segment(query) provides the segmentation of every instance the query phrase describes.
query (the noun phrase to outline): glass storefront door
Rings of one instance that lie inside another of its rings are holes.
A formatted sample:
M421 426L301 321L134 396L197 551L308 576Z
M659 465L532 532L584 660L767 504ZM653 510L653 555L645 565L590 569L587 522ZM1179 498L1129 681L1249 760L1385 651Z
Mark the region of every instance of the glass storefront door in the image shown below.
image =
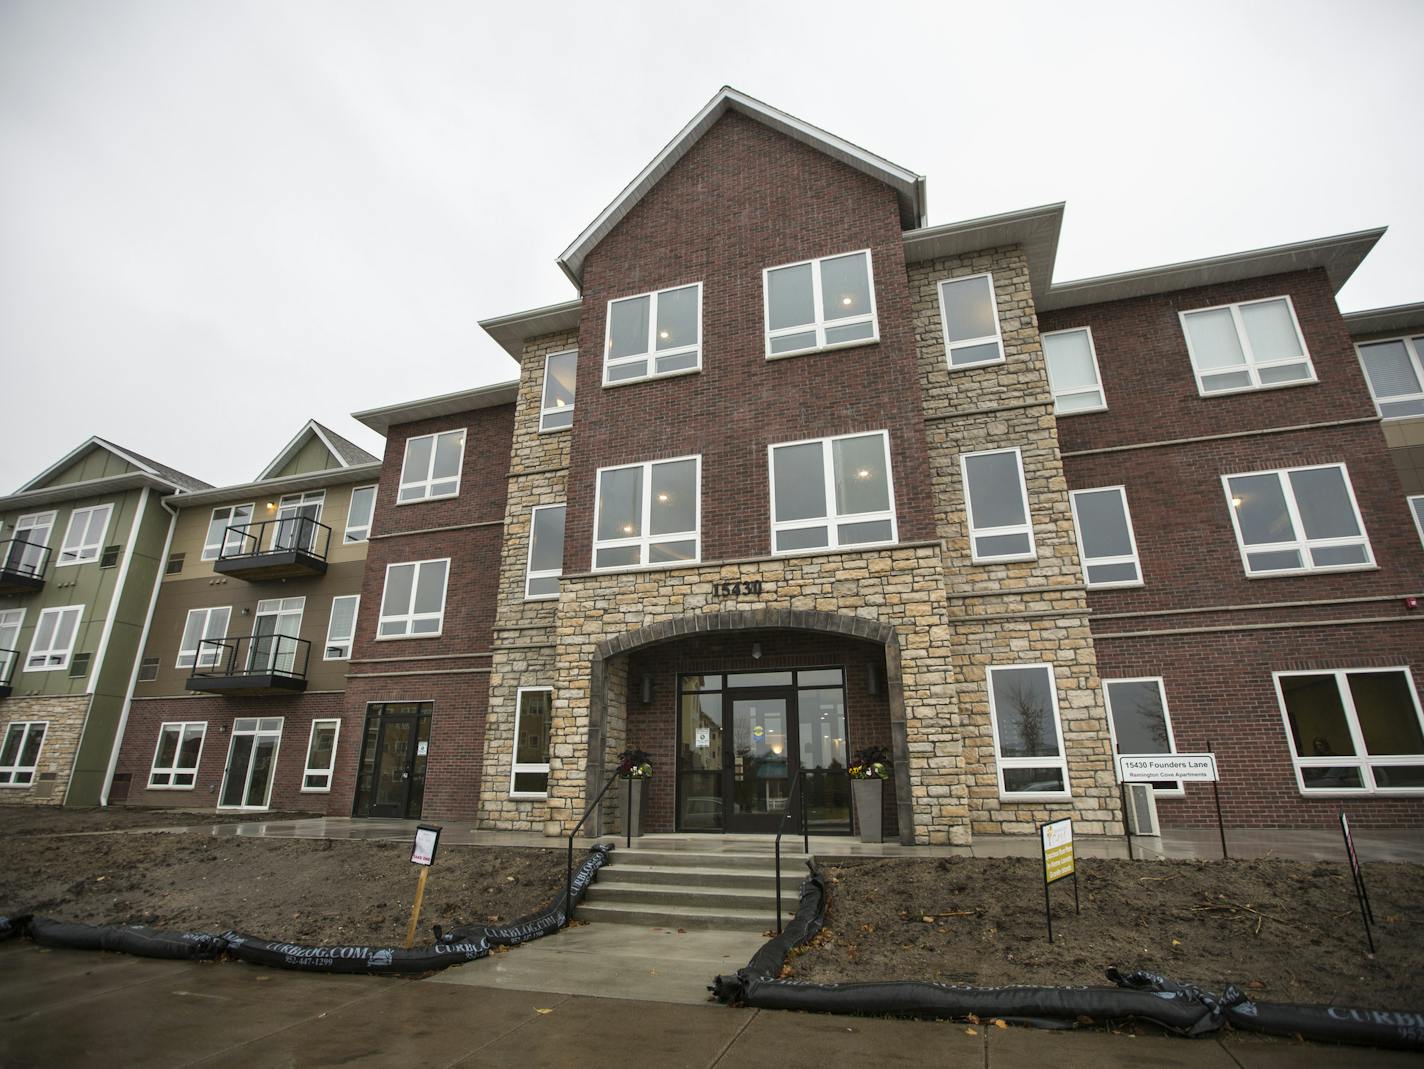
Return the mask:
M727 736L730 753L724 755L730 774L730 808L726 830L730 832L775 832L785 816L796 768L796 754L788 744L791 737L795 698L794 690L758 690L742 692L728 691L726 698L731 729Z
M234 721L227 766L219 799L219 808L246 809L268 809L283 722L282 718L245 718Z
M375 703L368 708L353 815L413 819L421 817L433 702Z

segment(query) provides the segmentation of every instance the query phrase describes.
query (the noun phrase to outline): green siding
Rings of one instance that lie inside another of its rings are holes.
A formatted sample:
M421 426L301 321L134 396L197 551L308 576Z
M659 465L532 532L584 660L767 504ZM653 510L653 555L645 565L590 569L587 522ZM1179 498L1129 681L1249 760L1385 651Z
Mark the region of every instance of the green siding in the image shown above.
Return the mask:
M268 476L269 480L322 471L340 467L340 463L315 434L311 433L301 448L279 469Z
M136 472L140 470L101 446L92 446L90 450L67 467L46 479L41 486L48 487L68 484Z

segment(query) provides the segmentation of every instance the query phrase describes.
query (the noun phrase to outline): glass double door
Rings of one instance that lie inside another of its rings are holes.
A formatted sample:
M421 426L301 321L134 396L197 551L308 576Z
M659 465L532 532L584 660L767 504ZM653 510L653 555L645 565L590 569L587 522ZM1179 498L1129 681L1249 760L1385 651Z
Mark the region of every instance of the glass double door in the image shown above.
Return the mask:
M419 818L422 808L431 720L431 703L386 703L369 707L353 816Z
M234 722L228 759L218 808L259 810L268 808L283 722L283 718L242 718Z

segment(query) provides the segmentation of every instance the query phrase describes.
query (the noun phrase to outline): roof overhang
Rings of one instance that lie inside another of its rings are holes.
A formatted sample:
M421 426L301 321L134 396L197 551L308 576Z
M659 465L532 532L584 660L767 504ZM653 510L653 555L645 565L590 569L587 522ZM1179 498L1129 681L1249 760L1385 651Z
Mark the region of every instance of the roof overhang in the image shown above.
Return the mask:
M0 511L9 511L122 492L137 488L150 487L164 493L186 498L189 493L164 478L142 472L130 472L103 478L62 484L30 491L23 490L0 499Z
M322 427L314 419L310 419L303 427L258 476L259 481L267 478L273 472L278 470L293 457L311 436L315 436L331 456L339 469L351 466L327 435Z
M354 419L385 436L392 426L474 410L515 403L518 391L518 379L471 389L352 413Z
M582 302L576 299L523 312L509 314L479 321L479 325L511 356L517 361L521 360L523 344L528 339L557 332L577 331L579 325Z
M1031 287L1036 302L1040 302L1050 289L1065 206L1060 202L1022 210L910 231L903 234L906 263L915 263L997 247L1015 245L1022 247L1028 260Z
M733 110L817 150L892 187L898 199L903 229L912 230L924 226L927 220L925 178L853 144L730 87L723 87L617 197L613 200L558 258L559 266L580 291L585 258L723 115Z
M1424 329L1424 302L1412 303L1346 313L1343 317L1352 336L1357 337L1395 333L1405 333Z
M382 466L380 460L371 463L302 474L281 479L270 479L165 497L165 504L179 508L207 505L217 505L244 498L254 499L272 499L280 495L327 487L374 480L379 478Z

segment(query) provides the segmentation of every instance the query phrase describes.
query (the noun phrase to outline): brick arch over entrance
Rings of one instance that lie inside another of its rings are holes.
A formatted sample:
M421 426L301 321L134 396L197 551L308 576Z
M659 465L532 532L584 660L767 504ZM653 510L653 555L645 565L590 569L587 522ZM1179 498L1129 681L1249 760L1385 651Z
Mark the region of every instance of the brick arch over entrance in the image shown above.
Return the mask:
M593 755L604 755L608 733L608 660L651 646L714 633L765 631L801 631L836 635L882 646L885 658L886 695L889 707L899 838L908 845L914 842L908 744L897 631L889 624L856 616L817 611L776 608L713 612L672 618L605 639L595 647L589 676L588 762L585 798L594 798L603 787L606 769Z

